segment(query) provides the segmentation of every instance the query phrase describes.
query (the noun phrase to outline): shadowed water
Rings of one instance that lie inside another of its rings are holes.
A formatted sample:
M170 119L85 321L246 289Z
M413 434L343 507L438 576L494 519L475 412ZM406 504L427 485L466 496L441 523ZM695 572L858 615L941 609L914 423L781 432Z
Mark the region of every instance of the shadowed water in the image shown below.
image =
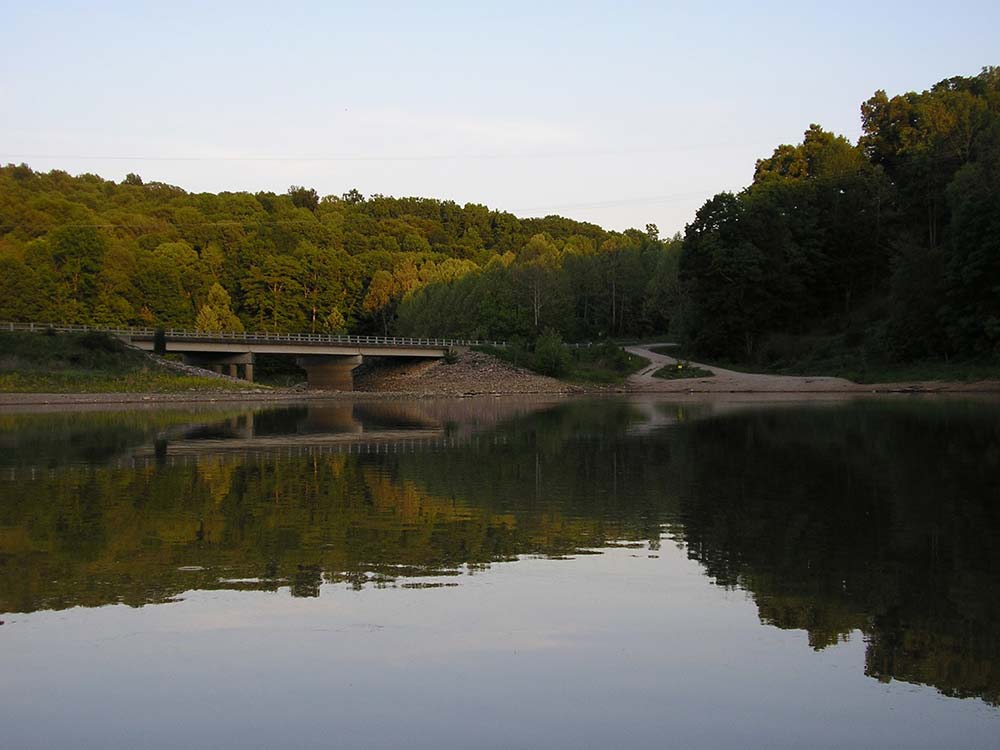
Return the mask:
M989 747L1000 738L1000 404L986 401L871 400L822 404L678 403L655 400L546 401L469 399L355 403L226 410L0 414L0 662L13 678L0 681L0 724L16 748L51 747L660 747Z

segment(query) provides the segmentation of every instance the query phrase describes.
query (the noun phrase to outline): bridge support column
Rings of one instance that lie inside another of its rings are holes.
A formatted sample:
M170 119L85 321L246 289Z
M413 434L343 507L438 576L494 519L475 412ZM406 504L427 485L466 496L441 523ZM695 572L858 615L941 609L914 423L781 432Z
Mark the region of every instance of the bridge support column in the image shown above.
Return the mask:
M226 354L198 353L183 354L185 363L208 369L220 374L226 373L232 377L238 377L238 366L243 365L245 369L245 379L251 382L253 381L253 373L254 353Z
M297 357L296 364L307 372L308 388L314 390L347 391L353 391L353 376L352 372L361 362L363 358L359 355L310 355Z

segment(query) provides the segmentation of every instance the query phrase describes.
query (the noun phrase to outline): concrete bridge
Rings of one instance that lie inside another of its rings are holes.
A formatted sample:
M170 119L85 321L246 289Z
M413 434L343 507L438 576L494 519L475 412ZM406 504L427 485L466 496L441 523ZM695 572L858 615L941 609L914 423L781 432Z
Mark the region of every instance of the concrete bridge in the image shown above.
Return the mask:
M239 377L241 368L243 379L253 382L255 356L259 354L291 356L306 373L309 389L353 391L353 370L367 357L390 358L444 358L450 350L478 345L504 346L499 342L457 339L324 334L233 333L212 333L170 329L164 331L166 353L180 353L187 363L221 372L225 368L232 377ZM0 323L0 330L39 332L100 332L115 336L135 347L150 352L155 351L156 329L136 328L105 328L82 325L67 325L36 323Z

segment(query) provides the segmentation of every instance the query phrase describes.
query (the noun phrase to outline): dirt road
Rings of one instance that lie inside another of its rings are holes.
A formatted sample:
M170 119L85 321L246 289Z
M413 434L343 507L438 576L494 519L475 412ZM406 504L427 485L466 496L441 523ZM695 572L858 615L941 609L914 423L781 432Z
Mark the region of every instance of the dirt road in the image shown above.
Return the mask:
M860 385L842 378L789 376L743 373L708 365L691 362L691 364L713 373L711 377L668 380L654 377L653 373L666 365L677 365L677 359L654 352L649 348L664 345L626 346L627 351L650 360L651 364L628 379L628 385L632 390L650 392L693 392L800 393L869 392L879 387L870 385Z

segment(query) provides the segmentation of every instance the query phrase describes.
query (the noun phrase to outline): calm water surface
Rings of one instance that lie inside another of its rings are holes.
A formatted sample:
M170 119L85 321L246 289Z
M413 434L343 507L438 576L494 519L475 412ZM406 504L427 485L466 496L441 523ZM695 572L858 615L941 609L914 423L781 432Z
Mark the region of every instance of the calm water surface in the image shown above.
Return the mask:
M823 404L677 403L656 400L540 401L493 399L72 413L0 413L0 744L5 748L762 748L993 748L1000 744L1000 403L978 401L872 400Z

